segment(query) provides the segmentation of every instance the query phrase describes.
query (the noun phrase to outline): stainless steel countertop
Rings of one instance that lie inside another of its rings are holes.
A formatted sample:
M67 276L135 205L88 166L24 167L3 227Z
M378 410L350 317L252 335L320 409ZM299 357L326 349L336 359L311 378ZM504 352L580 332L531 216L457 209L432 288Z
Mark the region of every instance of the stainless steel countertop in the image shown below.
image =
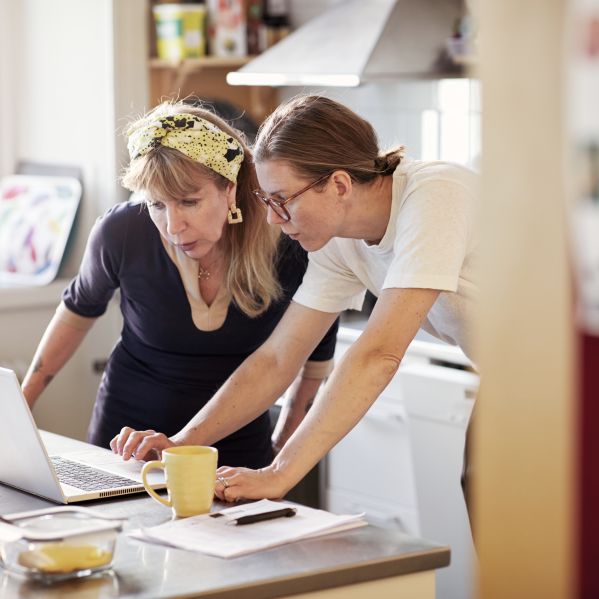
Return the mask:
M389 532L369 526L363 528L291 544L254 554L226 560L205 555L141 542L121 534L117 543L113 571L96 577L65 582L47 586L11 576L4 572L0 573L0 597L60 598L65 597L134 597L161 598L172 597L265 598L307 592L443 567L449 564L449 548L394 532ZM170 519L170 511L143 494L84 503L109 514L128 519L125 530L158 524ZM47 501L0 484L0 514L51 506ZM42 434L50 453L81 448L80 442L49 433Z

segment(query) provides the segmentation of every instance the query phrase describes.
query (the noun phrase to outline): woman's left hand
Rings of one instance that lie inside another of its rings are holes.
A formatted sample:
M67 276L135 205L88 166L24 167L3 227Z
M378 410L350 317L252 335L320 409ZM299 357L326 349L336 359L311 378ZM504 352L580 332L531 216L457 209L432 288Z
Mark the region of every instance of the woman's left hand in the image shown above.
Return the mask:
M271 466L256 470L240 467L235 468L222 465L217 471L217 479L215 489L215 494L221 501L232 502L253 499L280 499L288 491L280 475Z

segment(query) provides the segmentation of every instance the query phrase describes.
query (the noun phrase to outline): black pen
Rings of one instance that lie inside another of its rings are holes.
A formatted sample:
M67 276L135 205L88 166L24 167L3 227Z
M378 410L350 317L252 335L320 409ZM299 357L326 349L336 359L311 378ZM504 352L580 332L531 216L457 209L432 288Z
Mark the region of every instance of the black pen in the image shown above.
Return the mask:
M243 525L284 517L292 517L296 515L296 509L288 507L286 508L242 516L232 521L237 525Z

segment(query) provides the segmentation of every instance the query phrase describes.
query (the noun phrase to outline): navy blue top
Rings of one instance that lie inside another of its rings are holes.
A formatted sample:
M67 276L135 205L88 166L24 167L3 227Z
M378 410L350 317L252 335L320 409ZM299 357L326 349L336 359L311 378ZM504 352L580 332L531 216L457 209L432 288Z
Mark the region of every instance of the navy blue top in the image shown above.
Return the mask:
M179 431L207 402L238 366L267 339L280 319L299 285L307 266L307 254L297 243L283 236L280 243L277 262L279 280L284 291L283 297L257 318L249 318L231 302L224 324L215 331L200 331L193 322L190 304L177 267L166 252L158 231L142 203L130 201L115 206L96 222L91 232L79 272L63 293L63 301L72 312L89 318L103 315L115 290L120 287L120 306L124 320L121 335L110 356L101 381L88 433L89 442L108 448L110 440L126 425L138 430L154 429L170 436ZM219 464L260 468L272 462L269 418L266 412L249 424L216 444L219 454ZM336 322L312 354L310 360L321 361L333 358L338 323Z

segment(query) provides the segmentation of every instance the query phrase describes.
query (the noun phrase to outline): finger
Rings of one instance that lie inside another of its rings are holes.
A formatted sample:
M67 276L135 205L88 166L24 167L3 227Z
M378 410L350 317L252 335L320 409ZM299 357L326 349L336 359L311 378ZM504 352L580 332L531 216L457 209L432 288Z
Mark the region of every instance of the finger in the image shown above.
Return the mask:
M122 456L124 460L129 460L136 452L140 444L148 433L145 431L133 431L129 436L128 440L123 447Z
M243 500L243 497L240 491L239 487L229 487L225 489L224 497L226 502L231 503L236 503Z
M117 437L116 445L117 453L122 454L123 448L128 439L130 434L135 430L129 427L123 427L120 432L120 433Z
M147 461L154 460L161 460L162 458L162 451L157 449L150 449L144 457L143 460Z
M161 450L169 446L170 445L165 435L161 433L154 433L147 434L140 442L134 453L137 460L147 460L152 459L156 456L160 460L161 454Z
M217 473L215 485L215 493L219 498L219 499L224 497L225 490L229 487L229 481L224 475Z
M228 502L226 503L231 503L235 501L233 490L229 487L223 489L222 496L223 501Z
M235 490L231 488L234 486L230 478L229 478L222 473L217 475L217 483L215 486L215 491L218 497L224 501L229 502L234 502L237 494ZM230 472L235 469L225 469L225 472Z
M117 446L119 435L116 435L110 442L110 447L114 453L118 453Z
M224 489L225 488L220 485L215 485L215 495L218 500L224 501Z
M237 469L232 467L226 466L222 466L217 469L217 475L228 476L232 475L233 474L237 471Z

